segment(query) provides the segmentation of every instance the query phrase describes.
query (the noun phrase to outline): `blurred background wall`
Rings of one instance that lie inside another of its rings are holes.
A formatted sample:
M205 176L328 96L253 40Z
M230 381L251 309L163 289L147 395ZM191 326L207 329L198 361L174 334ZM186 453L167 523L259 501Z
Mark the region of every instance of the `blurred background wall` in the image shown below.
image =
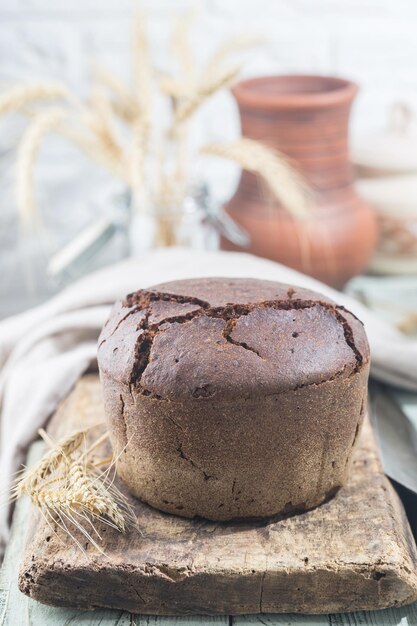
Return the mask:
M255 73L310 72L341 74L356 80L364 87L355 108L354 127L369 126L370 115L375 124L384 119L384 107L402 97L417 103L417 74L414 70L417 56L417 2L411 0L201 0L201 18L195 32L195 57L204 59L215 46L233 31L258 32L265 36L266 48L253 54L243 70L248 76ZM84 90L88 79L91 59L96 58L122 75L127 73L129 22L136 3L126 0L73 0L66 2L47 0L2 0L0 4L0 79L2 83L40 76L64 79L75 89ZM141 3L150 13L151 38L156 55L162 67L166 61L165 41L171 16L190 7L190 2L185 0L153 0ZM212 136L216 128L206 128ZM227 117L222 125L227 128Z
M235 32L259 34L265 38L265 46L244 54L243 76L299 72L340 75L358 82L362 88L354 107L352 122L352 135L384 125L391 105L402 100L417 108L417 73L414 68L417 55L417 2L413 0L252 0L201 0L201 17L191 37L196 63L203 62L218 44ZM67 2L48 0L0 0L0 88L6 88L18 80L61 79L82 96L87 93L92 63L99 63L128 79L130 67L130 23L138 5L128 0L74 0ZM47 140L36 168L38 197L51 227L65 236L73 220L76 231L98 211L103 212L107 203L113 204L118 185L58 137ZM15 204L13 186L15 145L21 129L19 120L0 121L0 247L2 251L3 282L10 281L4 290L11 294L18 280L19 268L15 268L15 257L6 255L16 240ZM239 123L235 105L229 93L223 91L204 105L197 116L193 140L228 140L239 135ZM153 0L140 4L149 14L149 34L155 58L162 72L170 60L168 40L173 16L190 8L190 2L183 0ZM210 163L204 174L211 184L213 194L221 199L229 196L235 182L238 169L230 164ZM65 229L60 229L60 221L65 214ZM14 298L20 298L18 288Z

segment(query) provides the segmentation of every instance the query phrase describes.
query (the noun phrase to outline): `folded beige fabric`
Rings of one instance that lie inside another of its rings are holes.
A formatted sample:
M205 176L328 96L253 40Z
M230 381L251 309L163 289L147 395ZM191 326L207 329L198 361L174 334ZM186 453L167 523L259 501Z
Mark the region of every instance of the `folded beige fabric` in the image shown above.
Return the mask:
M204 276L246 276L280 281L313 289L323 293L354 312L365 324L372 351L372 375L380 380L409 389L417 391L417 342L407 339L357 301L311 278L276 263L245 254L221 252L200 252L181 249L161 249L141 258L131 259L88 276L70 287L44 305L0 323L0 411L0 490L3 496L8 493L12 475L24 461L26 450L40 426L44 424L62 398L66 395L82 372L95 360L97 337L114 301L137 289L174 279ZM0 541L4 543L8 535L7 511L4 506L0 511Z

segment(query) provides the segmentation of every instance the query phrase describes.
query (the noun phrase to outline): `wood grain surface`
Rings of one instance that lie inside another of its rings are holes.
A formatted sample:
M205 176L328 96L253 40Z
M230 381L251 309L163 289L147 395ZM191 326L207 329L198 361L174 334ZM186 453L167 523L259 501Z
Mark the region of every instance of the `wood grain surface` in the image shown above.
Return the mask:
M135 613L165 615L278 613L283 612L324 613L382 608L412 602L417 598L416 549L400 503L388 480L382 474L371 429L366 423L356 451L349 484L330 502L313 511L284 520L247 524L218 524L201 520L187 520L161 513L140 502L134 503L142 535L135 531L123 535L103 528L105 557L89 547L84 555L65 535L55 536L45 522L32 512L27 544L20 570L19 585L23 592L43 603L81 608L110 607ZM97 376L91 375L82 379L51 421L50 433L57 436L98 420L102 415L101 396ZM258 623L256 618L245 617L241 623ZM324 623L312 616L310 623Z

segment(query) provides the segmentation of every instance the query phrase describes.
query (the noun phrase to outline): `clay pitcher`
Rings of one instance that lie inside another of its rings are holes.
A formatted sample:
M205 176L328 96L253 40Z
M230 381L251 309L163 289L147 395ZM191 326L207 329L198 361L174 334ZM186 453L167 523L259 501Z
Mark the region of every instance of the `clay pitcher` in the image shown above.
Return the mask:
M377 227L373 210L358 196L353 185L353 171L349 160L348 141L348 129L351 105L358 87L350 81L330 77L293 75L255 78L240 82L232 89L239 108L243 136L258 140L288 156L293 165L301 171L313 189L314 207L309 218L301 220L294 217L280 205L272 201L259 180L251 173L243 171L236 192L225 208L228 214L250 234L250 244L245 250L280 262L317 278L339 288L351 277L362 272L367 265L376 245ZM240 248L223 238L222 247L230 251Z

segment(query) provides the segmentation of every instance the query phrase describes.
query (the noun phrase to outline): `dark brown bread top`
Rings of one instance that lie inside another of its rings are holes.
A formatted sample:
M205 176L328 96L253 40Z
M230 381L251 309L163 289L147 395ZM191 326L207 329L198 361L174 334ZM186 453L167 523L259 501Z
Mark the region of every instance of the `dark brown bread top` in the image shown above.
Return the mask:
M135 386L142 394L171 400L198 399L232 399L258 397L325 382L340 376L347 377L361 368L369 359L369 349L362 323L349 312L315 292L270 281L239 278L203 278L170 282L129 294L123 302L116 303L100 335L98 357L100 368L118 381Z

